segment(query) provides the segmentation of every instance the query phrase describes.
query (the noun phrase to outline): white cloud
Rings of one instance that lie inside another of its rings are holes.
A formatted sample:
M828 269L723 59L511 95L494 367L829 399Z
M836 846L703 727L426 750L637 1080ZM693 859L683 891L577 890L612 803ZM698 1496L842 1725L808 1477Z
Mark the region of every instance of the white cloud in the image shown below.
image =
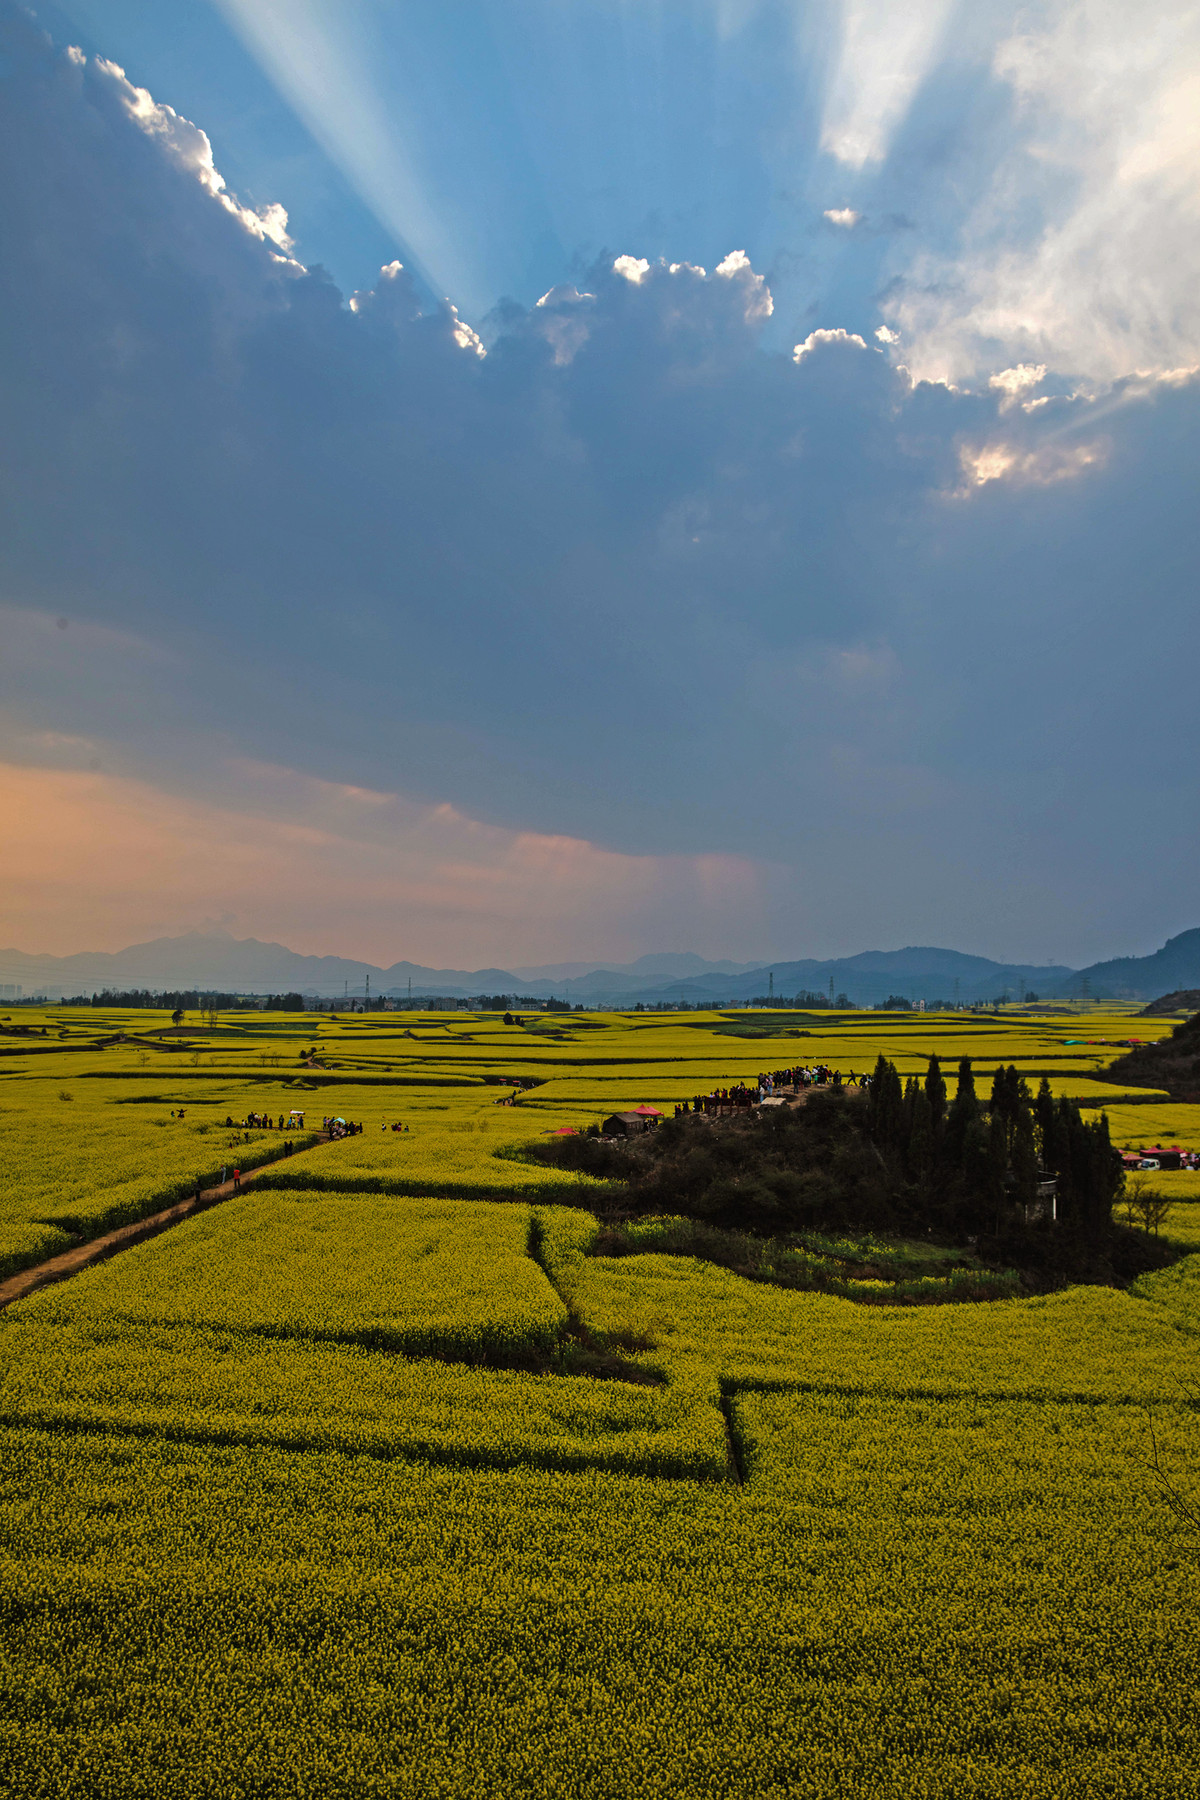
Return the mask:
M650 271L650 262L646 259L636 258L626 253L614 259L613 271L634 285L639 285Z
M886 326L881 326L876 329L874 335L877 341L886 345L894 345L900 341L900 335Z
M254 237L270 240L283 250L291 250L293 241L287 233L288 215L281 203L271 203L256 211L243 205L227 190L224 179L215 167L211 144L205 132L164 104L156 102L146 89L134 86L116 63L97 57L95 64L98 75L110 81L128 115L149 135L159 140L173 159L190 173Z
M593 293L582 293L571 284L551 289L537 300L534 312L536 327L543 340L551 346L555 367L567 367L587 341L590 333L596 297Z
M852 229L860 221L862 214L852 209L848 207L837 209L829 209L824 212L823 217L839 228Z
M464 350L469 350L481 359L486 356L487 352L480 338L471 326L458 317L457 309L446 302L447 310L451 318L451 335L455 343Z
M742 286L745 298L745 315L748 322L765 319L773 315L774 303L765 278L755 273L745 250L737 250L729 253L717 266L714 272L717 277L737 282Z
M997 45L992 74L1011 93L1015 118L995 147L995 165L950 244L926 248L909 263L887 305L888 319L904 328L909 361L918 375L968 380L997 365L1042 364L1070 377L1103 385L1136 370L1165 370L1200 358L1200 13L1173 0L1089 0L1050 7Z
M805 340L793 348L793 361L799 363L818 347L835 345L850 346L865 350L869 347L861 336L839 327L832 329L821 328L811 332Z
M1023 396L1042 382L1046 374L1046 364L1020 364L992 375L989 380L989 386L1000 393L1002 410L1006 410L1017 404Z
M1017 486L1047 486L1072 479L1105 462L1109 447L1102 439L1083 444L1069 445L1052 442L1027 449L1006 441L994 441L980 445L960 447L960 458L965 485L957 491L962 495L995 482L1002 482Z

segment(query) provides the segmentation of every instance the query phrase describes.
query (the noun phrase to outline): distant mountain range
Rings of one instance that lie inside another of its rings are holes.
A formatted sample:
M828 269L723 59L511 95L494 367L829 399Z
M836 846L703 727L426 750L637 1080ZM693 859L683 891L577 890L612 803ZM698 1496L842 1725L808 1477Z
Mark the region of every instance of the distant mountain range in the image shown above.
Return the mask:
M109 989L196 989L261 994L294 991L327 999L363 995L368 978L372 995L415 996L462 998L483 993L559 998L618 1006L669 1001L724 1005L766 996L789 997L803 992L845 994L853 1004L872 1005L896 995L909 1000L979 1002L1032 990L1042 998L1090 995L1149 1000L1168 990L1200 987L1200 927L1180 934L1151 956L1117 959L1077 970L1063 966L1007 963L932 946L868 952L845 958L760 964L708 961L689 952L642 956L632 963L567 963L515 969L437 969L404 961L387 968L334 956L304 956L278 944L236 939L222 930L162 938L113 953L81 953L60 958L0 950L0 1002L4 986L54 998Z

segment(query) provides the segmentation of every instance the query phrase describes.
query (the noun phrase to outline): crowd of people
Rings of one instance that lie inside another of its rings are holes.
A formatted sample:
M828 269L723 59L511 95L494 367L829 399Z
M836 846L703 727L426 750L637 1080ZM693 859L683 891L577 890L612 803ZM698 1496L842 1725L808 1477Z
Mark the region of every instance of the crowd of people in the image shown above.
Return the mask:
M270 1130L303 1129L304 1123L304 1113L293 1111L289 1115L279 1114L277 1121L272 1115L251 1111L240 1121L234 1121L231 1115L226 1115L225 1128L245 1130L249 1128ZM180 1118L184 1117L184 1111L181 1107L177 1115L171 1114Z
M794 1096L814 1087L857 1087L864 1090L870 1087L870 1075L858 1075L852 1070L846 1075L828 1065L822 1063L810 1066L800 1066L760 1073L754 1086L739 1082L733 1086L715 1088L709 1093L675 1105L674 1117L692 1114L719 1114L760 1104L765 1100Z
M829 1065L821 1063L816 1065L771 1071L760 1075L758 1079L759 1098L771 1097L780 1091L798 1093L815 1086L851 1086L868 1087L870 1078L866 1075L858 1077L852 1069L846 1076Z
M334 1140L361 1134L364 1130L361 1122L347 1121L339 1117L328 1116L322 1119L322 1128L327 1134L330 1140Z

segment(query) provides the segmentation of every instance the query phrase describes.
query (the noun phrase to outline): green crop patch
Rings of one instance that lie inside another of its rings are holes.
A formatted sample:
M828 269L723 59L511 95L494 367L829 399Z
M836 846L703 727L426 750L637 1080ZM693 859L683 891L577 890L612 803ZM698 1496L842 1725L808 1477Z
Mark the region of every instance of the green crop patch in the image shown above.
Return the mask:
M479 1468L537 1467L579 1471L601 1470L693 1481L726 1480L730 1472L721 1422L704 1408L685 1415L663 1387L614 1379L596 1380L386 1354L355 1344L93 1318L68 1320L22 1305L0 1322L0 1423L61 1433L263 1446Z
M844 1294L752 1279L754 1245L707 1242L679 1220L630 1215L617 1185L529 1157L529 1147L646 1102L662 1110L789 1062L868 1070L880 1051L921 1077L928 1054L1055 1071L1054 1087L1106 1102L1123 1091L1104 1076L1128 1037L1162 1037L1171 1024L1091 1010L1086 1017L756 1013L750 1028L809 1032L802 1041L738 1041L746 1013L557 1016L539 1036L482 1016L378 1013L342 1021L238 1011L186 1026L190 1048L169 1054L152 1042L167 1013L28 1008L6 1047L0 1126L7 1157L0 1248L28 1261L108 1223L154 1210L221 1167L308 1145L244 1192L154 1240L0 1311L0 1795L29 1800L990 1800L1176 1800L1197 1790L1195 1579L1200 1532L1200 1255L1117 1287L1089 1284L981 1305L862 1305L857 1283L957 1282L970 1248L831 1236L805 1250L843 1264ZM1192 1113L1152 1100L1112 1109L1114 1142L1188 1142ZM1189 1174L1164 1172L1163 1241L1200 1248ZM41 1036L42 1028L112 1033L106 1046ZM339 1135L311 1144L326 1117Z
M78 1278L67 1288L46 1290L25 1304L30 1312L76 1322L115 1319L152 1326L177 1324L281 1336L354 1342L385 1350L479 1362L544 1355L554 1348L567 1321L566 1308L529 1252L530 1215L524 1207L425 1200L355 1199L252 1190Z

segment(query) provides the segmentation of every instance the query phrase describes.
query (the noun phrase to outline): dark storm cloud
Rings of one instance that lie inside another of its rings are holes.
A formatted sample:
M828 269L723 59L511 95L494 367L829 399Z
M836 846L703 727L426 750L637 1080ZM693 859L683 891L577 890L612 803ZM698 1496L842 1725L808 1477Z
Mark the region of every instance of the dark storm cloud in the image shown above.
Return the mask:
M771 300L763 280L736 254L714 271L603 256L575 288L498 312L486 353L449 307L427 314L399 267L348 305L328 277L287 259L279 220L247 214L219 190L200 134L133 91L116 70L55 51L19 13L3 10L0 337L3 603L108 631L94 684L56 675L53 638L10 670L14 715L43 730L85 731L120 743L132 763L180 783L195 779L206 742L339 780L453 802L477 816L641 850L730 850L826 875L821 905L832 919L852 888L867 931L883 865L895 905L1005 921L1022 909L1021 856L1042 870L1034 910L1066 922L1085 894L1098 928L1125 929L1146 881L1113 871L1109 844L1177 821L1194 803L1195 732L1175 674L1194 653L1196 386L1190 378L1121 383L1102 399L1048 398L1034 370L981 393L911 381L891 352L835 329L815 331L791 356L762 349ZM1157 901L1170 928L1173 886L1197 873L1189 850ZM144 659L132 677L121 644Z

